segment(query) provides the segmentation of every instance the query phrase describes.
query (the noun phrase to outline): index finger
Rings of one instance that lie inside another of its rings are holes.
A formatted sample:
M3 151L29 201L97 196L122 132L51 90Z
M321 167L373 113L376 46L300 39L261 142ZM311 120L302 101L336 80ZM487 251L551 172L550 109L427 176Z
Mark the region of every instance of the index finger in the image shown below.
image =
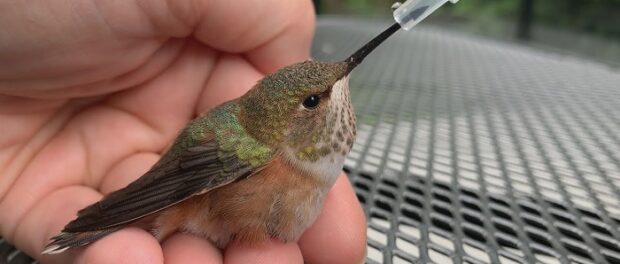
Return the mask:
M179 6L170 10L177 10L177 16L186 17L190 25L195 25L193 35L203 43L219 50L231 53L243 53L262 73L269 73L289 64L307 59L309 55L309 49L314 30L314 9L311 1L291 1L269 0L243 1L172 1L168 2ZM188 6L187 2L195 2L198 6ZM166 19L162 15L161 19Z

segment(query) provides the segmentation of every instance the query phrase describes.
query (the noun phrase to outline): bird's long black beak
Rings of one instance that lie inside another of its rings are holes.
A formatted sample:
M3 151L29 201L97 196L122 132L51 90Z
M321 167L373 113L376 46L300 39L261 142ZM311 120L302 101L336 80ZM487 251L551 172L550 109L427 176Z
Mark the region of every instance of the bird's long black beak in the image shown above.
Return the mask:
M401 28L401 27L398 23L394 23L394 24L367 43L359 49L344 61L348 64L347 69L345 76L349 74L353 69L363 61L365 57L369 54L378 46L385 40L390 37L390 36Z

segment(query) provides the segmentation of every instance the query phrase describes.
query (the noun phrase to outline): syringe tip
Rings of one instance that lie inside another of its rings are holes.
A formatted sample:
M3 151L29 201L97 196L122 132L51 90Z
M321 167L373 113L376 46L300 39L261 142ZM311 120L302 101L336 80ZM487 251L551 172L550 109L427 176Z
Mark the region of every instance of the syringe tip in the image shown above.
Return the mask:
M403 29L408 30L412 28L444 4L449 1L455 3L459 0L407 0L405 3L399 4L393 14L395 21L400 24Z

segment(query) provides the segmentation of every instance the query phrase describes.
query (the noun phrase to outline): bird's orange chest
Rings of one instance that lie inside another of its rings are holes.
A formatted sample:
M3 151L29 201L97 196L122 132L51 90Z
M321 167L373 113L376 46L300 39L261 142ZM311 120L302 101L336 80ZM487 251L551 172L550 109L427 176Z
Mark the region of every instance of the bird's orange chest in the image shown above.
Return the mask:
M234 239L252 243L263 241L275 237L285 240L295 240L314 220L319 212L325 195L329 187L315 177L308 175L293 167L281 157L275 157L269 164L256 173L247 178L221 187L189 199L176 206L164 211L157 221L160 229L169 231L173 227L207 237L222 246Z

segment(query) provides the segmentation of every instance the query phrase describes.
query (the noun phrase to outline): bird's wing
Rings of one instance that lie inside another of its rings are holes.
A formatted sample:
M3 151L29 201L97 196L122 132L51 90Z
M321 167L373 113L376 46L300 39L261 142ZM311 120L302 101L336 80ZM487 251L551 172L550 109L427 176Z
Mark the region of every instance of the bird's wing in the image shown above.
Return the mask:
M78 218L72 221L64 228L63 232L81 232L105 229L125 224L178 203L190 197L227 184L241 178L247 177L258 169L246 161L239 159L235 152L222 150L213 134L207 134L206 139L187 148L177 149L175 154L168 158L166 156L148 172L140 178L124 188L109 194L102 200L85 208L78 212Z

